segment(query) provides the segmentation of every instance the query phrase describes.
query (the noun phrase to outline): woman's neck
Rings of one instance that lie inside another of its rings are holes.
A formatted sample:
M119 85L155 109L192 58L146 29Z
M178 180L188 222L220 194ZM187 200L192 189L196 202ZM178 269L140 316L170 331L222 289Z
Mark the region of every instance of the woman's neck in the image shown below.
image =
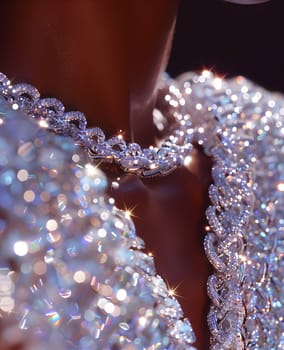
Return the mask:
M42 94L57 97L70 109L77 109L85 113L90 125L102 127L109 137L122 129L127 138L146 144L153 142L154 134L152 119L152 112L155 102L155 91L160 73L165 67L169 45L174 24L177 2L157 1L148 8L136 0L126 1L123 5L116 1L87 0L83 2L76 0L58 2L54 0L43 2L32 0L22 2L12 1L0 5L1 13L5 15L5 21L0 23L0 42L2 47L0 61L0 70L7 74L10 78L31 83L39 89ZM164 15L159 18L162 10ZM15 13L21 14L15 17Z

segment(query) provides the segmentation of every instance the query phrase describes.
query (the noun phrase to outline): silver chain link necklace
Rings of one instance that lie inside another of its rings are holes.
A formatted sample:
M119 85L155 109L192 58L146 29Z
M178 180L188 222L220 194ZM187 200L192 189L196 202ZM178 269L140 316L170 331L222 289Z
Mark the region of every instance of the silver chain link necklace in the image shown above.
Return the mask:
M41 123L46 123L46 127L54 131L55 133L70 136L74 139L75 143L83 147L87 152L88 156L91 161L98 161L108 163L114 163L125 172L132 173L142 177L152 177L158 175L167 175L185 162L187 157L192 149L192 137L193 129L188 115L184 116L180 113L174 113L171 121L167 120L162 122L170 123L173 130L161 143L160 147L151 147L142 149L138 143L126 143L121 134L107 139L102 129L98 127L88 128L86 118L83 113L76 111L65 112L65 107L60 101L54 98L45 98L41 99L39 91L31 85L27 84L18 84L12 85L10 81L4 74L0 73L0 92L10 102L14 109L19 108L33 118L39 119ZM162 115L156 109L156 119L160 117L157 121L156 125L161 125L161 119Z

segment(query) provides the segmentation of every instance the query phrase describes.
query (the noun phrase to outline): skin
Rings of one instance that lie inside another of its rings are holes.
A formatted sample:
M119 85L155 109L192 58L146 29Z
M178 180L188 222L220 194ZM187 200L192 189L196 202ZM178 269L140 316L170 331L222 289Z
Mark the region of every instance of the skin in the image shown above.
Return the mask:
M100 125L108 136L116 134L118 130L122 130L128 140L133 140L147 146L153 142L154 136L151 112L156 102L156 88L160 74L166 67L178 5L178 0L156 0L150 3L142 0L125 0L121 2L114 0L78 0L48 1L28 0L22 1L13 0L1 3L1 12L6 14L0 22L0 41L1 45L0 70L6 73L10 78L28 82L38 87L42 94L59 98L70 109L76 109L85 112L89 125ZM110 189L110 195L115 197L118 206L122 208L134 208L134 219L138 234L145 240L147 248L154 254L158 272L166 279L171 287L175 287L186 316L189 316L197 336L196 346L200 349L208 349L208 332L206 324L207 303L206 288L206 279L210 272L210 268L203 251L204 223L204 210L207 205L207 188L210 181L209 170L210 162L197 151L191 169L182 168L167 177L143 181L135 176L121 175L120 188L116 190ZM111 172L108 176L116 178L116 174Z
M1 58L1 68L11 78L16 77L18 81L27 81L38 87L42 94L57 96L68 106L85 112L90 125L101 125L109 136L122 129L128 138L148 144L153 141L153 132L151 112L155 103L155 90L160 73L165 69L173 31L178 1L156 1L150 6L141 1L124 0L122 4L118 1L85 0L41 1L32 0L22 1L12 0L1 5L1 13L6 13L1 23L1 51L6 53ZM22 14L15 17L15 13ZM18 64L21 56L21 65Z

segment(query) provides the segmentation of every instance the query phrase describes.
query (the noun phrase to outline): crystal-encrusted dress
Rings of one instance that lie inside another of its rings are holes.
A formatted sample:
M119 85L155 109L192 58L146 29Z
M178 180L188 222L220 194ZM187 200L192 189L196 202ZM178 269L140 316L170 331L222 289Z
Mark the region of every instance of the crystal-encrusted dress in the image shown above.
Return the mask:
M127 212L116 209L114 201L105 194L107 179L70 137L55 135L63 115L58 118L56 105L52 107L53 99L41 100L23 85L14 88L0 72L0 331L1 349L11 349L19 345L24 349L96 349L106 350L131 349L191 349L195 339L190 323L183 316L179 303L171 294L162 278L156 274L152 257L142 252L143 242L136 234L134 225ZM165 80L160 92L160 110L168 117L165 123L161 112L159 123L169 131L168 140L178 145L189 138L203 146L205 151L214 161L212 172L214 183L210 186L209 193L212 204L207 210L208 230L204 245L206 254L214 269L214 273L208 280L208 294L211 300L208 322L211 333L211 349L283 349L283 336L284 296L282 292L283 278L284 186L284 100L282 96L271 94L241 77L226 82L205 70L200 74L186 74L174 81L170 79ZM166 160L158 159L162 165L176 162L181 148L176 147L164 152L172 156ZM154 160L160 156L152 149L151 156ZM48 105L48 111L38 107ZM70 132L74 137L74 128Z

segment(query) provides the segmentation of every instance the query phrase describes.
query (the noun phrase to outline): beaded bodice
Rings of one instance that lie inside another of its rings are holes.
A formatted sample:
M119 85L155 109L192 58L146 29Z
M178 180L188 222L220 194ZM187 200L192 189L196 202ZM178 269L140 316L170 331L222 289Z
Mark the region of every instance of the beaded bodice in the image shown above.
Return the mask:
M41 99L36 89L24 84L12 86L5 76L0 74L0 240L1 244L0 267L0 311L1 343L8 348L20 344L26 349L44 349L53 346L58 349L190 349L194 343L194 335L188 319L184 319L178 302L154 268L153 258L142 251L143 241L136 235L133 223L127 212L118 210L113 200L105 195L106 178L94 165L95 160L117 163L123 170L143 176L164 175L189 161L193 141L203 146L206 153L212 157L214 163L212 171L213 183L208 190L212 205L206 211L208 223L204 245L206 254L214 269L214 274L209 277L207 286L211 304L208 316L212 349L281 349L283 341L283 276L284 140L284 100L282 96L269 93L241 77L226 82L206 71L199 74L185 74L174 81L166 77L161 84L159 108L153 112L156 126L165 138L160 147L153 147L143 150L136 144L126 144L119 136L107 140L101 129L87 129L82 114L65 112L63 105L54 99Z

